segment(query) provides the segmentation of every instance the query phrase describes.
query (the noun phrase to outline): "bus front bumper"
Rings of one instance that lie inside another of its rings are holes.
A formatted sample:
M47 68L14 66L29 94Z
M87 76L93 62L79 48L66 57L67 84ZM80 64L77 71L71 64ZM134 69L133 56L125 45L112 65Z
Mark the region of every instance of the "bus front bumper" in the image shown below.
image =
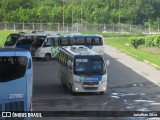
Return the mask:
M100 81L99 84L94 84L94 82L89 82L86 84L85 82L85 84L82 82L77 82L75 80L72 86L72 90L75 92L105 92L107 88L107 81L102 81L104 82Z

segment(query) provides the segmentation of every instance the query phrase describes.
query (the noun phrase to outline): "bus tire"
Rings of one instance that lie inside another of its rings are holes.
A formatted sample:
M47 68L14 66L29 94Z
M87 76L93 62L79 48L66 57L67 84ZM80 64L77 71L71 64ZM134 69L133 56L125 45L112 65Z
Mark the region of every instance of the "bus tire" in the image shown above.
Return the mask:
M48 53L46 53L45 56L44 60L45 59L47 61L51 59L51 55Z

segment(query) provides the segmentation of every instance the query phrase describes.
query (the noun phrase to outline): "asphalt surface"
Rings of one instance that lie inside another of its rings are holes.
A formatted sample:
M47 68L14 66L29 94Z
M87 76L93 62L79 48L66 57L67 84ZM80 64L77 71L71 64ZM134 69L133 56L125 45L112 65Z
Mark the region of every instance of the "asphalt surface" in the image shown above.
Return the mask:
M160 111L160 90L159 86L142 76L137 73L130 68L117 61L116 58L113 58L105 54L105 59L110 59L110 64L108 67L108 87L107 91L104 95L100 95L96 93L84 93L86 94L81 93L75 96L71 95L66 87L63 87L60 82L58 70L59 64L56 60L46 61L34 61L34 71L33 94L33 110L36 111L118 111L115 113L122 111L138 111L142 112L147 111ZM154 119L154 117L134 117L130 116L126 117L94 117L88 115L88 117L68 117L62 116L64 117L33 118L33 120L92 120L112 120L116 119L121 120L139 120Z

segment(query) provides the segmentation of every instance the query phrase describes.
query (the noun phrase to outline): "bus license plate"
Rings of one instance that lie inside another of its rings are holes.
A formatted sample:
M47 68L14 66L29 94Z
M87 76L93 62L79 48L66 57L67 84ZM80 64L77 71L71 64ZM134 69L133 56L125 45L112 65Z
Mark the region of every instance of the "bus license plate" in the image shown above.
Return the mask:
M86 87L98 87L95 85L86 85Z

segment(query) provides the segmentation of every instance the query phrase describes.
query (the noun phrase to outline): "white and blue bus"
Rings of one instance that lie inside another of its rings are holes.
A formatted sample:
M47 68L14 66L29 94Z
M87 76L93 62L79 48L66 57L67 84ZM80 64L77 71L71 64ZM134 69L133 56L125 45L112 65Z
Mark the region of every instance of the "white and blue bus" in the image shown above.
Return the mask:
M13 48L4 48L0 49L0 111L7 112L28 112L32 110L32 94L33 78L32 59L31 55L30 55L29 51L23 49ZM12 118L8 119L10 120ZM25 118L28 119L30 118Z
M102 55L100 55L95 52L84 46L67 46L69 47L64 47L60 49L59 58L60 67L59 68L60 77L62 84L68 87L73 94L79 92L98 92L103 95L107 88L107 71L106 67L107 63L104 59Z
M29 51L31 46L31 45L37 36L39 36L44 35L42 36L46 35L47 37L47 34L43 33L13 33L9 35L6 40L4 44L4 48L21 48L25 49Z
M74 35L70 34L72 35L60 36L57 35L45 37L40 37L34 41L32 45L30 50L32 55L32 57L39 58L45 58L47 60L53 58L58 58L59 54L59 51L61 47L66 46L79 45L83 45L87 47L101 55L105 54L104 53L104 41L102 36L101 35L93 34L76 34Z

